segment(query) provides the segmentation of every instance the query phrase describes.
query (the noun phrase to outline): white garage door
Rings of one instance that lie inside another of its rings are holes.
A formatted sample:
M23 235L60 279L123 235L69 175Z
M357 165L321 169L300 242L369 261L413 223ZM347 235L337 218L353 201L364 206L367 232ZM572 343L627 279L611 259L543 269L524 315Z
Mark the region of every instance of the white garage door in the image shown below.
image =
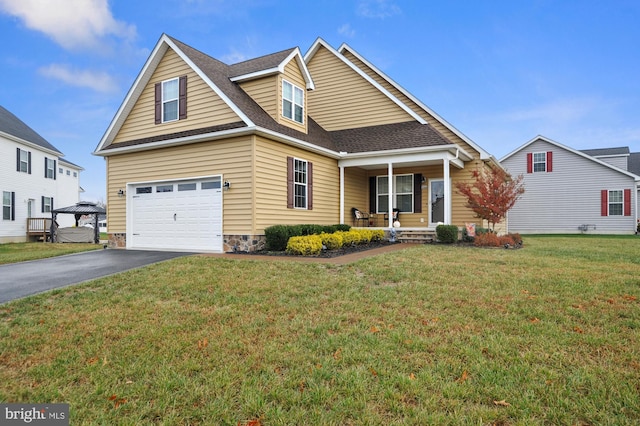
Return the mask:
M223 251L222 228L222 192L221 177L203 179L131 185L130 190L130 230L127 234L128 247L139 249L166 249L204 251Z

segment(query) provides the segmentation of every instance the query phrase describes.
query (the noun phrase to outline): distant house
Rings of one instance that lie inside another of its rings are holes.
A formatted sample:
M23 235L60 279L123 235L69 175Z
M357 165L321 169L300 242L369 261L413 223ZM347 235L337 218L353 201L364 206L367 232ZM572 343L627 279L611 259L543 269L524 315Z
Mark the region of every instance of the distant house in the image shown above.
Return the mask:
M638 215L638 187L640 183L640 153L632 154L627 147L578 151L542 136L537 136L501 159L502 166L513 176L522 174L524 178L525 193L508 214L507 223L509 232L530 233L574 233L629 234L635 233Z
M319 38L305 55L296 47L229 66L167 35L162 35L93 154L106 157L109 240L113 247L200 250L208 251L255 250L264 242L264 229L274 224L320 224L353 223L352 207L367 213L369 219L358 226L392 227L388 213L399 208L401 229L433 230L438 222L460 225L476 221L464 198L452 190L456 181L469 180L474 170L500 166L494 158L346 44L336 49Z
M2 219L0 223L0 243L27 241L27 218L51 218L51 211L59 206L73 205L79 201L81 188L79 184L80 174L83 168L62 158L63 154L60 151L4 107L0 106L0 191L2 195ZM60 226L71 226L74 222L73 218L61 218Z

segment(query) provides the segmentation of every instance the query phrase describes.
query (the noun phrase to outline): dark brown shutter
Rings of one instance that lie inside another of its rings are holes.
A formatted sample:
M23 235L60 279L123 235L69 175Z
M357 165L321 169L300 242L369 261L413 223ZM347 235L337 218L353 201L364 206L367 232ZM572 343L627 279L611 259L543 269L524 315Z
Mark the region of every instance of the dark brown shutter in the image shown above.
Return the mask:
M187 117L187 75L179 77L179 120L186 119Z
M293 209L294 207L294 162L293 157L287 157L287 208Z
M311 162L307 162L307 193L308 191L307 198L307 206L308 210L312 210L313 208L313 165Z
M414 208L413 206L414 213L422 213L422 174L414 174Z
M608 216L608 191L606 190L601 190L601 216Z
M160 124L162 121L162 88L161 83L156 83L155 86L155 124Z
M369 178L369 198L370 203L369 207L370 213L377 213L376 204L377 193L376 192L376 178L377 177L373 176Z

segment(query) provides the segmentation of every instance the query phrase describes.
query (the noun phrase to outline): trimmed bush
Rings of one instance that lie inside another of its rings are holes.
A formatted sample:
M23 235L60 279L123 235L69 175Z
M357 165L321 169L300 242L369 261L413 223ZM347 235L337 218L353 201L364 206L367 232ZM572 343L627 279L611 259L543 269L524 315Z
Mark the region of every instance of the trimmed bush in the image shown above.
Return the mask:
M437 240L443 243L453 243L457 242L458 238L458 227L454 225L438 225L436 228L436 232Z
M331 226L335 227L335 231L349 231L351 228L351 226L347 224L337 224Z
M289 238L292 236L292 227L284 225L275 225L265 229L266 249L273 251L282 251L286 249Z
M490 233L485 233L477 235L474 241L474 246L485 247L499 247L502 245L498 236L494 233L488 232Z
M290 238L287 244L286 249L287 253L298 255L315 255L319 254L322 250L323 245L321 237L318 235L308 235L306 236L294 236Z
M337 233L321 233L320 236L323 245L329 250L333 250L341 248L343 245L343 239L341 234Z
M356 245L360 243L361 239L361 234L356 230L352 229L352 230L346 232L340 231L336 233L341 235L343 239L343 246L345 246Z

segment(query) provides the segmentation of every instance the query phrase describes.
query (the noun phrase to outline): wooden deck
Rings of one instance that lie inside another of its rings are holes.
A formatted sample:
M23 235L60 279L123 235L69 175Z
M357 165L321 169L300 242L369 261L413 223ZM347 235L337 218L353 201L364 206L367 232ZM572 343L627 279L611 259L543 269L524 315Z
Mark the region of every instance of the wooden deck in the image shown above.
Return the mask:
M52 218L27 218L27 239L30 240L34 239L38 241L45 241L45 242L50 240Z

